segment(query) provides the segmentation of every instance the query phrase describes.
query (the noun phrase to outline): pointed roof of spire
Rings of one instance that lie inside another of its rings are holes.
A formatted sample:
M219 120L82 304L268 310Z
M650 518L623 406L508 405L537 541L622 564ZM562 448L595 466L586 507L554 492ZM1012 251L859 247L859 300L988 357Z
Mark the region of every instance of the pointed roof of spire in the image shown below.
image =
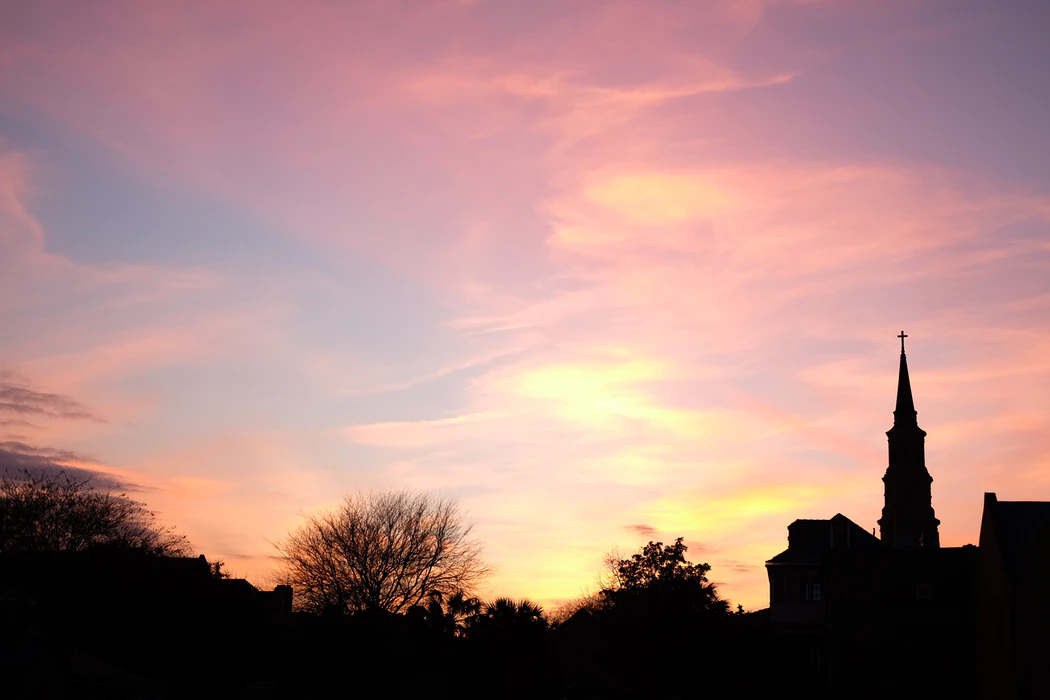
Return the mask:
M904 339L908 336L902 332L898 337L901 339L901 350L899 376L894 419L895 424L900 422L917 423L917 414L914 405L904 345Z

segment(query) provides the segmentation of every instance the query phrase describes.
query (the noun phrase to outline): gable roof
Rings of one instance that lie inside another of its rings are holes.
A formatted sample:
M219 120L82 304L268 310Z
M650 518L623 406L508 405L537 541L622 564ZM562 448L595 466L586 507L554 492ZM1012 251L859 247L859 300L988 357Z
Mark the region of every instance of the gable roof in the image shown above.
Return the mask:
M788 526L789 534L789 544L788 549L771 558L766 564L810 563L819 564L832 549L873 549L881 546L880 540L839 512L830 519L797 519Z

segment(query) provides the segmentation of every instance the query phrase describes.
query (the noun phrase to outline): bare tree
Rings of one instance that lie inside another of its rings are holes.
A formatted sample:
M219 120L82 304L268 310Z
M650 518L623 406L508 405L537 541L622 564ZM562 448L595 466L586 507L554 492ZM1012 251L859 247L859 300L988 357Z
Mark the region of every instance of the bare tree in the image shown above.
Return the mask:
M423 603L435 594L451 595L459 591L470 592L490 571L482 562L480 543L471 538L472 527L465 524L456 502L405 490L347 496L335 510L306 517L306 522L275 546L280 555L282 574L295 591L301 609L314 612L348 612L362 610L384 610L397 613Z
M117 494L92 484L93 476L58 470L27 470L0 474L0 551L77 551L100 545L133 548L160 555L181 556L191 554L191 549L184 535L177 534L173 528L158 527L153 514L141 503L131 499L124 493Z

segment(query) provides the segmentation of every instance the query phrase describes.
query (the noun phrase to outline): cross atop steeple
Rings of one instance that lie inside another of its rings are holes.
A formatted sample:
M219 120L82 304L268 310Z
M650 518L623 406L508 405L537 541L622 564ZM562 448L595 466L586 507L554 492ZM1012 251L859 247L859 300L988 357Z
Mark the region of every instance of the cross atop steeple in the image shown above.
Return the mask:
M904 332L903 329L900 334L896 337L900 338L901 342L901 352L903 356L905 352L904 343L904 339L908 337Z

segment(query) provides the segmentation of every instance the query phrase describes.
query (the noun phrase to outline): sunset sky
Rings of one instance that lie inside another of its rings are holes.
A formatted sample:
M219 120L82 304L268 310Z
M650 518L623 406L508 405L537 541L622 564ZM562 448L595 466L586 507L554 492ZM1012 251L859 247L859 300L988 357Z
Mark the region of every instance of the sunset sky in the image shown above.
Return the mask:
M109 475L235 574L269 586L274 540L346 492L408 487L459 498L496 570L486 593L531 598L551 607L592 587L605 553L682 536L729 599L754 609L769 603L763 562L785 548L790 521L843 514L870 530L879 516L902 328L904 332L943 545L976 544L984 490L1007 500L1050 500L1050 3L1037 0L722 0L620 2L493 0L142 3L36 1L0 6L0 467L48 459Z

